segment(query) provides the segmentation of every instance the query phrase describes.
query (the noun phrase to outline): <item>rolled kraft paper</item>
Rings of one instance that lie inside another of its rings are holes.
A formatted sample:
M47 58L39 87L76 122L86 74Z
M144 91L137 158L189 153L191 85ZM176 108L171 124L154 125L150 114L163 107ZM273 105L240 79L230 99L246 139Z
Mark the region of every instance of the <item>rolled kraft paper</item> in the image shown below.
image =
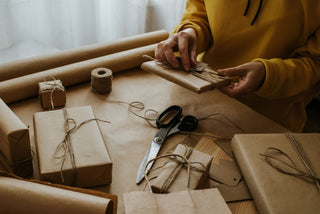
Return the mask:
M10 79L46 70L70 64L115 53L131 49L149 45L157 43L168 38L168 32L164 30L159 30L161 31L156 31L125 38L110 42L95 44L73 49L57 52L41 56L32 57L11 62L0 64L0 82Z
M65 213L84 214L88 213L101 214L105 213L109 214L113 213L113 203L111 199L96 196L49 186L7 177L0 177L0 213L24 213L43 214L41 213L52 214Z
M110 69L104 68L97 68L91 71L91 90L96 93L103 94L110 92L112 88L112 72Z
M10 103L34 96L38 95L38 83L43 81L45 77L52 76L57 79L61 80L64 84L64 86L68 86L76 84L83 82L90 81L90 74L92 70L98 67L106 67L110 69L115 72L131 69L138 67L144 62L142 55L148 54L153 56L156 44L146 46L121 52L80 62L44 71L20 77L1 82L0 83L0 97L6 104Z
M0 149L1 153L5 155L8 160L10 164L16 163L27 159L31 157L30 149L30 145L29 130L26 125L22 122L8 106L0 99Z

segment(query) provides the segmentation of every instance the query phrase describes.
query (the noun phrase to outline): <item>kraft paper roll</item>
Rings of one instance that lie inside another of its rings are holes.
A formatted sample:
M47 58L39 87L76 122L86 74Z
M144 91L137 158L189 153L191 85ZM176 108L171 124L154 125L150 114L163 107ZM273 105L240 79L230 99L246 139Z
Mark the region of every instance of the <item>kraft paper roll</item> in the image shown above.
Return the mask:
M0 82L10 79L46 70L70 64L115 53L135 48L157 43L168 38L168 32L164 30L154 31L155 32L146 33L121 39L114 41L90 45L54 53L18 60L11 62L0 64Z
M154 51L156 44L146 46L117 53L88 60L44 71L20 77L1 82L0 83L0 99L1 97L6 104L10 103L34 96L38 95L38 83L43 81L46 77L51 76L57 79L60 79L64 84L64 86L68 86L76 84L83 82L90 81L90 73L94 68L101 67L107 67L115 72L131 69L138 67L144 62L143 55L154 55Z
M113 214L113 204L111 199L96 196L73 191L68 190L45 185L7 177L0 177L0 213L32 213L36 214L39 213L53 214L64 213L85 214L89 213L100 214Z
M91 90L96 93L103 94L110 92L112 88L112 72L110 69L104 68L97 68L91 71Z
M10 164L12 164L31 158L30 147L29 129L27 127L17 116L0 98L0 150L2 154L6 157Z

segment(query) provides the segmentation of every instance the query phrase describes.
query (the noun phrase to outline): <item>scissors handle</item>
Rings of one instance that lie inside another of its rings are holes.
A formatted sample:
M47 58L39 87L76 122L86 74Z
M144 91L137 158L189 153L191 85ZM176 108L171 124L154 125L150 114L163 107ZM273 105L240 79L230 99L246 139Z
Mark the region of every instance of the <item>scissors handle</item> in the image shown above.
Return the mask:
M182 109L181 107L176 105L173 105L169 107L164 111L160 114L156 120L157 127L160 128L166 128L171 126L175 124L178 120L182 113ZM169 119L167 118L171 118L167 123L161 122L165 119Z
M184 131L188 131L188 132L193 130L197 128L198 124L198 119L196 117L189 115L182 117L180 120L178 127L179 130Z

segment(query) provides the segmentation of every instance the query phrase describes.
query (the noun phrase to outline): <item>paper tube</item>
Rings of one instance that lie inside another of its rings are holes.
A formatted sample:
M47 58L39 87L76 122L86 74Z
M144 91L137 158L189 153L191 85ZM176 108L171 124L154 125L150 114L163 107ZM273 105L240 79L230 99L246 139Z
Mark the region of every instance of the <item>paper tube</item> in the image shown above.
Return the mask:
M113 205L111 199L96 196L82 193L49 186L7 177L0 177L0 212L3 213L44 213L48 214L69 213L85 214L90 213L104 213L111 214Z
M90 45L78 48L63 51L54 53L48 54L41 56L32 57L11 62L0 64L0 82L10 79L46 70L82 61L103 56L110 54L148 45L157 43L168 38L168 32L164 30L155 31L121 39L114 41Z
M121 52L96 58L71 64L56 68L20 77L1 82L0 83L0 96L5 103L10 103L30 97L38 95L38 83L43 81L46 77L51 76L62 81L64 86L68 86L83 82L90 81L91 73L92 70L98 67L104 67L108 68L112 70L112 72L117 72L134 68L140 66L144 61L142 55L154 55L155 44L146 46Z

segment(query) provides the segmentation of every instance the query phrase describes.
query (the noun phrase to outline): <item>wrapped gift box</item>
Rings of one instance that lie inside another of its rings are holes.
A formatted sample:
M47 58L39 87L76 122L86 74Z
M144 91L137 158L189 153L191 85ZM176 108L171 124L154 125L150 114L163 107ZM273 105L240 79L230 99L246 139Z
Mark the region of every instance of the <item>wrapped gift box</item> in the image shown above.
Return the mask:
M31 156L30 143L29 130L27 126L18 118L4 102L0 98L0 154L0 160L5 167L7 171L11 171L18 175L23 177L28 176L33 174L32 166L32 160Z
M111 183L112 179L112 162L104 139L101 133L99 125L97 120L92 120L84 124L78 129L69 134L71 151L64 150L62 143L66 137L66 129L65 124L67 118L72 118L75 123L68 124L69 129L84 122L95 118L94 114L90 106L84 106L82 107L68 108L44 112L39 112L34 114L34 118L35 140L37 151L39 166L40 179L56 183L62 183L68 185L73 185L83 187L102 185Z
M300 170L308 172L300 159L296 150L285 134L236 134L231 143L234 155L239 165L260 214L272 213L276 214L297 213L305 213L312 214L319 213L320 207L320 195L316 185L303 177L290 175L281 172L272 167L261 154L265 154L266 150L272 148L280 149L293 160ZM320 176L320 133L292 133L292 135L298 141L305 158L310 167L314 172L316 176ZM278 158L288 164L293 166L291 161L283 155L272 152L273 158ZM275 159L272 159L276 165L282 169L286 170L290 169L290 172L297 173L295 171Z
M167 185L167 180L173 173L177 168L180 163L175 160L170 160L160 169L161 171L157 177L151 181L151 188L154 193L163 193L184 190L188 187L188 179L189 175L188 175L186 166L182 166L174 179L167 190L163 189L164 185ZM202 188L204 184L207 179L209 169L211 164L212 158L213 157L209 155L195 150L193 148L191 154L187 157L186 157L191 164L190 177L189 189L197 189ZM191 149L191 148L181 144L178 144L173 153L173 154L177 154L183 156L185 155L187 149Z
M66 102L66 95L64 87L61 81L59 80L55 80L51 81L39 82L39 95L41 104L44 109L53 109L57 107L61 107L65 106Z
M180 191L164 194L156 194L149 192L136 191L127 193L124 194L125 214L135 214L137 213L142 214L160 214L171 213L178 214L182 213L191 214L210 214L214 213L221 214L232 214L228 206L217 189L204 189L202 190L188 190Z

